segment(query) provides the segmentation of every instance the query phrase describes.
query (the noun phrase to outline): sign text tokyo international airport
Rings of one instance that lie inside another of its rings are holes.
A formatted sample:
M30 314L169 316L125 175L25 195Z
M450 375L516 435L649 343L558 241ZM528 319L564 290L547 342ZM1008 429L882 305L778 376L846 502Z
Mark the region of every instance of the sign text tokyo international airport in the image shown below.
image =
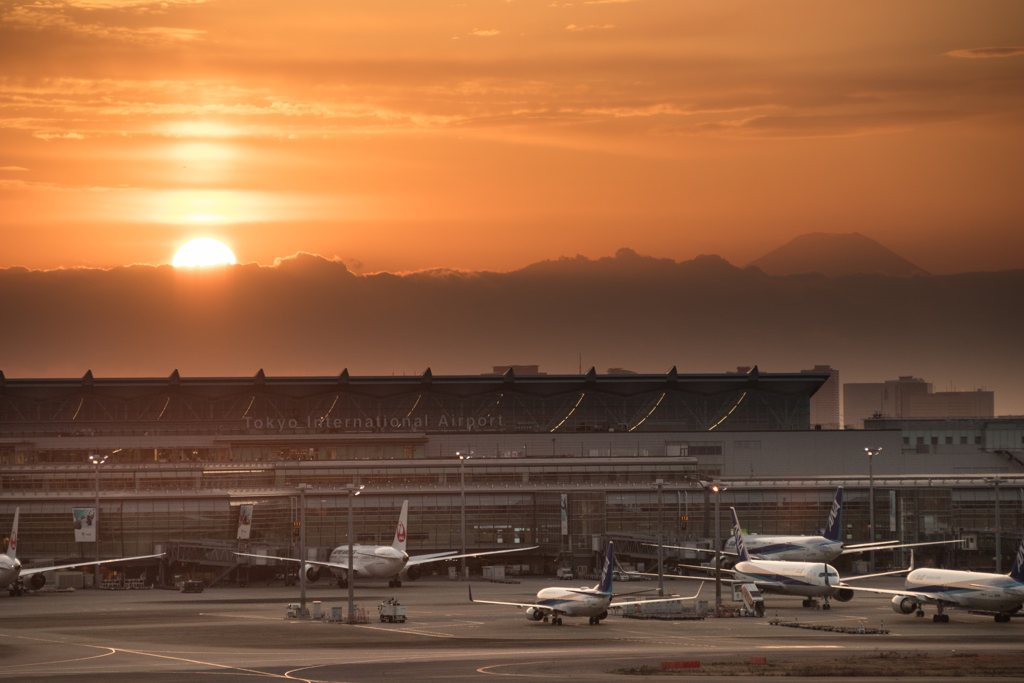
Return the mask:
M282 432L302 428L310 429L329 428L344 430L355 430L376 429L382 431L470 431L482 429L504 429L503 416L493 417L459 417L442 414L439 420L432 425L429 417L403 418L378 416L374 418L329 418L307 416L304 422L295 418L261 418L245 417L246 429L253 429Z

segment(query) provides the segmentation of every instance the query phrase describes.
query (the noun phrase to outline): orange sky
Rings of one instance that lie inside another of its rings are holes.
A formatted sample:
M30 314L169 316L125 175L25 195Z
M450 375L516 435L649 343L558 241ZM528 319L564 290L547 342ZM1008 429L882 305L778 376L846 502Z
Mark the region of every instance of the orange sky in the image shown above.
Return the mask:
M339 257L357 272L445 267L503 270L566 254L607 255L622 247L679 260L714 252L741 266L802 233L860 231L933 273L1024 267L1024 5L1018 2L740 2L668 0L513 0L331 2L70 0L0 3L0 267L108 266L131 263L169 263L178 245L195 236L219 237L244 262L267 262L300 251Z

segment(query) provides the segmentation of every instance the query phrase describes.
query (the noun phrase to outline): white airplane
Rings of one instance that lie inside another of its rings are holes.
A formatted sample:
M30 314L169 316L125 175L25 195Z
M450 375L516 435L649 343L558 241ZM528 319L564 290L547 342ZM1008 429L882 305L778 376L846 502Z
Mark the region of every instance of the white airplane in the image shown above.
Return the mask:
M993 616L997 623L1009 622L1012 616L1017 615L1024 606L1024 542L1023 540L1009 574L1001 574L926 568L916 569L907 576L904 590L889 590L859 587L854 590L892 595L892 609L899 614L924 616L922 605L935 605L937 611L933 618L935 623L949 623L949 615L944 613L945 608L966 610L971 614Z
M833 562L842 555L872 551L955 543L962 543L962 540L901 544L895 540L844 546L842 539L842 517L843 487L838 487L830 512L824 534L819 536L745 534L743 537L750 557L757 560L799 561L823 563ZM736 558L738 553L735 538L729 538L720 554ZM690 550L713 555L715 550L686 548L678 546L663 546L667 548Z
M854 594L848 583L852 581L904 573L912 570L912 561L909 569L855 577L842 582L836 569L827 563L773 560L755 560L747 549L746 544L735 509L730 507L733 521L733 537L739 560L731 569L721 569L734 578L722 580L731 584L737 583L746 585L753 584L763 593L771 593L804 597L803 607L817 607L817 597L825 601L822 609L830 609L829 599L845 602L851 600ZM715 571L706 567L690 567L707 571ZM666 578L685 579L692 577L669 576Z
M9 540L9 547L0 557L0 586L9 586L11 597L22 595L27 589L23 583L24 579L29 578L29 589L38 590L45 586L46 580L43 573L63 569L161 557L164 554L157 554L97 561L81 562L55 566L23 568L17 557L19 508L16 507L12 531Z
M612 591L613 571L615 565L613 543L609 544L599 584L591 588L583 587L578 589L558 587L545 588L538 592L536 603L521 603L475 600L469 586L469 601L478 603L504 605L525 608L527 620L550 622L554 625L562 625L562 617L589 617L589 625L597 625L608 616L608 608L614 606L645 604L678 601L697 598L700 593L700 586L694 595L652 599L615 603L611 602L615 595Z
M455 551L409 557L406 551L408 505L407 499L403 504L393 543L389 546L375 546L353 545L353 573L355 578L389 578L389 587L401 587L403 579L416 581L421 575L420 565L449 560L532 550L538 546L527 547L460 555ZM323 569L327 569L336 577L339 587L347 587L348 577L348 544L334 548L328 562L241 553L235 555L302 563L308 581L318 581Z

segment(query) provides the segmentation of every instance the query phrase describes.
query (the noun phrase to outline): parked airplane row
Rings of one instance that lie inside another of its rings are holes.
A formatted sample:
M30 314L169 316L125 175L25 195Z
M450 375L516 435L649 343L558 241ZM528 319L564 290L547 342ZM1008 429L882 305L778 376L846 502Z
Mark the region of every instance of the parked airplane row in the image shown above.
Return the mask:
M1024 540L1021 545L1009 574L1001 574L926 568L915 569L912 550L910 567L903 570L841 579L837 570L827 563L755 559L749 551L735 509L730 507L733 521L733 542L738 552L738 561L732 569L722 571L731 575L725 582L755 587L758 592L805 597L804 606L813 606L817 597L825 600L824 609L830 608L829 599L845 602L853 598L856 592L866 592L893 596L892 609L899 614L924 616L922 605L934 605L937 611L933 618L936 623L949 623L945 609L961 609L973 614L993 616L996 622L1006 623L1024 607ZM890 590L851 585L864 579L907 573L904 590ZM694 577L671 576L665 578L690 579ZM715 570L705 567L690 567L710 571Z
M892 609L899 614L924 616L923 605L936 606L935 623L948 623L947 609L961 609L973 614L993 616L997 622L1005 623L1024 609L1024 541L1008 574L1000 574L914 567L912 550L910 566L903 570L842 579L836 569L826 562L762 559L751 552L734 508L730 508L733 523L731 543L739 562L722 571L730 575L724 582L738 583L757 593L803 596L805 606L814 606L819 598L824 600L824 610L830 607L829 600L848 602L858 591L892 596ZM470 587L470 602L514 606L526 609L528 619L561 624L562 617L589 617L594 626L607 616L607 608L620 604L644 604L694 599L700 592L692 596L647 599L626 603L612 603L612 599L623 594L613 594L614 546L609 543L599 583L591 588L548 587L538 592L536 603L522 603L474 600ZM459 555L455 551L410 557L406 551L408 501L404 501L392 546L354 546L353 573L358 578L390 578L392 587L400 586L402 578L414 580L420 575L419 565L442 561L530 550L534 547ZM0 586L9 585L11 596L23 594L25 578L36 591L45 585L44 572L64 569L162 557L156 554L24 569L17 558L19 509L16 509L8 549L0 555ZM337 577L340 585L347 585L347 545L333 550L330 562L237 553L241 555L301 563L307 577L314 581L324 568ZM908 573L903 590L891 590L852 585L867 578ZM841 488L837 493L829 528L841 514ZM708 567L690 566L694 569L715 571ZM694 577L666 576L673 579L694 579ZM795 539L812 539L811 548L815 537L789 537Z

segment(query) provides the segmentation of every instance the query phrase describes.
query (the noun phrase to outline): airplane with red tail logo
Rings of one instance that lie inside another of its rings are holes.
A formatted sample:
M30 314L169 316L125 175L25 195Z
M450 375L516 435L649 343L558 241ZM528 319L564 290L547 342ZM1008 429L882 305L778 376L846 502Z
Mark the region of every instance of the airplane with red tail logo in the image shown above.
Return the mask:
M415 580L422 575L421 565L467 557L475 557L533 550L536 546L485 552L459 554L455 551L413 556L406 552L408 509L408 499L402 507L393 542L390 546L353 545L353 573L355 578L389 579L389 587L401 587L403 580ZM304 562L298 559L240 553L236 555L302 563L308 581L317 581L325 569L331 572L340 587L347 588L348 576L348 544L334 548L328 562L308 560Z

